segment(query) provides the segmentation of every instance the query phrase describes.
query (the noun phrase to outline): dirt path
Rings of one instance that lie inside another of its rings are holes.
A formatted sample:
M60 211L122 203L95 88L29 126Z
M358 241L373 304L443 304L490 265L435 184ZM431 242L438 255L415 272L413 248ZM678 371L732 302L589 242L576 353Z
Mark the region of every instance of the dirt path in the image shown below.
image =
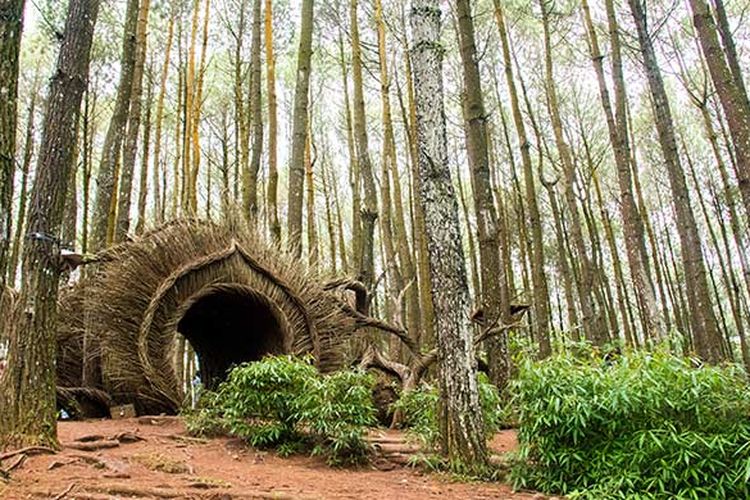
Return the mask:
M368 467L357 469L330 469L322 459L302 456L280 458L269 452L256 451L233 439L194 440L185 436L182 423L178 418L157 418L150 420L146 418L112 421L63 422L59 424L59 436L64 448L59 454L30 457L13 475L11 482L4 487L0 482L0 497L10 499L39 498L57 499L180 498L225 500L252 498L287 499L318 499L341 498L391 500L404 500L430 498L483 499L518 499L543 498L539 495L515 493L507 485L451 483L447 479L406 468L383 471ZM76 440L86 436L96 436L110 441L112 448L89 451L73 449L68 445L87 446ZM493 439L493 448L499 451L511 449L515 442L515 435L509 431ZM133 443L124 432L145 439ZM123 442L118 446L110 439L118 434Z

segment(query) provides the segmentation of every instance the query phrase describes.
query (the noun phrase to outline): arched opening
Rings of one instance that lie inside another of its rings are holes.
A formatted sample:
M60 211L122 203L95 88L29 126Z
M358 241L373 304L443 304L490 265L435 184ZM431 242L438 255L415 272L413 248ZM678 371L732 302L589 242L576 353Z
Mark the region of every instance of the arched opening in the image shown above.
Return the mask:
M212 390L224 379L231 367L243 362L256 361L269 354L282 354L288 352L290 344L289 329L283 312L265 295L249 287L238 285L214 285L203 290L189 300L177 325L177 331L190 342L198 358L201 379L205 387Z

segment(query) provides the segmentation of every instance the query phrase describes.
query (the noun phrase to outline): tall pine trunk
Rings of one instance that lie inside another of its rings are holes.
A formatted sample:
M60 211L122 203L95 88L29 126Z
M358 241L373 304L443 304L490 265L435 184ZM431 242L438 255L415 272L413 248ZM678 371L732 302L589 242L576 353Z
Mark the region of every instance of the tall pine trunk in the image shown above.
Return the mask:
M493 198L488 151L487 116L484 106L472 15L471 2L467 0L456 0L461 60L463 67L463 111L466 145L472 182L480 263L480 296L485 326L510 322L510 305L508 296L507 281L501 261L497 217ZM504 388L510 377L511 362L508 350L507 332L487 341L487 348L491 379L499 388Z
M24 246L23 265L23 284L21 290L19 317L10 344L8 368L1 381L0 394L0 443L56 444L56 408L55 391L56 321L60 257L59 240L55 237L60 231L76 141L75 136L82 98L88 76L91 44L99 6L99 0L71 0L69 6L56 69L51 83L40 151L32 193L27 227L30 234L36 235Z
M304 162L306 137L307 133L309 89L311 66L313 18L314 0L302 0L300 40L297 63L293 116L291 161L289 167L288 192L288 239L290 248L296 257L300 259L302 252L302 222L305 168Z
M692 210L684 172L679 157L671 110L651 38L648 32L644 7L639 0L628 0L637 31L642 61L648 80L658 136L669 179L680 244L682 261L684 269L691 327L693 333L695 351L703 359L709 362L716 363L726 358L726 354L720 334L709 291L704 259L696 222Z
M440 46L441 14L438 0L413 0L411 11L412 45L411 51L414 81L419 175L420 180L419 201L424 210L431 287L435 306L435 320L439 358L439 385L441 393L439 415L442 448L452 465L482 467L487 461L487 450L484 435L484 423L479 403L472 329L469 318L470 308L466 271L460 231L457 202L448 165L446 129L443 100L442 51Z

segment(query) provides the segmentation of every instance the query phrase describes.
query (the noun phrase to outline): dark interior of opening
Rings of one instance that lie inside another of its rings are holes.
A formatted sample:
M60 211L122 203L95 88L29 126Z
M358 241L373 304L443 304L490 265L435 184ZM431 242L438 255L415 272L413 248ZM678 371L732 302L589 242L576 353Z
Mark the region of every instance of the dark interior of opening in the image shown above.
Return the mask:
M206 388L213 389L225 378L230 368L243 362L256 361L268 354L280 354L285 352L285 332L277 311L264 296L257 294L246 288L218 287L196 300L185 313L177 325L177 330L189 341L198 357L201 381Z

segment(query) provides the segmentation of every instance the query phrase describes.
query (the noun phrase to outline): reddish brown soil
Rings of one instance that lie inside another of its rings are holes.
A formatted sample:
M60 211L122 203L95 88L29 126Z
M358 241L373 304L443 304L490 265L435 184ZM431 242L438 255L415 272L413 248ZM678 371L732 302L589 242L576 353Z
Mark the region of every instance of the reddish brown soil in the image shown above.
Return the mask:
M370 467L355 469L334 469L327 466L322 459L303 456L281 458L271 453L251 449L236 440L216 439L204 442L185 439L183 424L178 418L157 418L150 423L142 419L65 422L59 424L59 438L64 448L57 455L30 456L21 468L14 470L10 484L0 483L0 497L10 499L37 498L56 499L173 498L242 499L249 498L306 499L351 498L355 499L400 500L431 498L482 499L528 499L542 496L515 492L506 484L472 483L455 483L442 476L399 467L389 471L383 471ZM99 435L106 438L124 432L131 432L146 440L92 452L80 451L65 447L82 436ZM515 447L515 433L506 430L493 440L492 446L498 453Z

